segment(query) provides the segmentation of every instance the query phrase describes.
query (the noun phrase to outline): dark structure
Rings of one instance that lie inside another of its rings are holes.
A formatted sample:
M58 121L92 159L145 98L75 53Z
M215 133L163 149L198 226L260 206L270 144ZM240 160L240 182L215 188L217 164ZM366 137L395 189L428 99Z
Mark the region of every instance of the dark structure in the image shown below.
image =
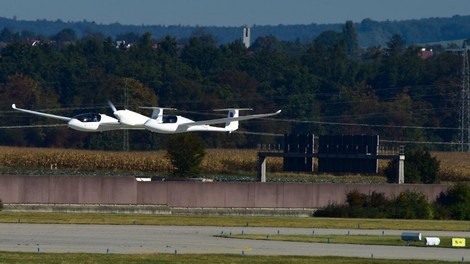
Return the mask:
M396 183L400 184L404 183L404 163L405 157L402 152L395 154L378 154L379 136L349 135L342 135L338 136L334 135L321 136L319 139L319 148L318 152L314 152L310 147L310 142L313 147L313 135L294 135L285 135L286 142L291 145L284 148L284 152L258 152L258 179L262 182L266 182L266 157L284 157L284 169L287 171L313 171L313 158L318 158L318 172L331 172L335 173L339 172L366 173L377 173L378 169L378 159L397 160L397 178Z
M379 136L377 135L372 136L366 135L319 135L318 162L318 172L326 172L339 173L343 172L358 173L378 173L378 160L377 158L379 142ZM376 157L373 159L369 158L369 156Z
M284 137L284 153L294 153L309 154L313 154L314 150L314 135L312 134L303 135L295 134L285 134ZM283 162L284 171L299 172L313 172L313 159L305 157L285 157Z

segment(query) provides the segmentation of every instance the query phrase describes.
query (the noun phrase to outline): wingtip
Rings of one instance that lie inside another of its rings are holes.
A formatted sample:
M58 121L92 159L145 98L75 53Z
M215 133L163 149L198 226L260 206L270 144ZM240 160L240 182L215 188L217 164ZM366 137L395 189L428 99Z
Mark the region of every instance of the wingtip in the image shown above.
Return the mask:
M12 108L15 109L16 109L16 104L12 104Z

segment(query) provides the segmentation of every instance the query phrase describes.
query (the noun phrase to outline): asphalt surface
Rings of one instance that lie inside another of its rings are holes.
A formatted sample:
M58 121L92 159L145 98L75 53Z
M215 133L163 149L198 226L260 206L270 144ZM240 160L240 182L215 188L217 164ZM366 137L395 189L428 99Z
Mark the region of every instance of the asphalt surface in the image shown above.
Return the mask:
M370 258L409 259L429 259L451 261L470 261L470 250L458 248L414 247L408 246L381 246L338 244L267 241L218 238L213 235L226 234L265 234L269 236L280 234L373 234L382 235L401 234L401 230L362 230L283 228L222 227L154 226L128 225L85 225L39 224L23 224L0 224L0 251L37 252L57 252L116 253L159 253L186 254L221 253L255 255L289 255L312 256L346 256ZM454 232L422 231L422 237L432 236L470 237L470 232Z

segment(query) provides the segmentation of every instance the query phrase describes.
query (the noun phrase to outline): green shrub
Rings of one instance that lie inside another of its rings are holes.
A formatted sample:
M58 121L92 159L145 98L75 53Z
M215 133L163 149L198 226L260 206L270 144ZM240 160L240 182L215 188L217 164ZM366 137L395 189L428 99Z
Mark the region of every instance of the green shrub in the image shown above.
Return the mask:
M362 218L385 218L387 215L387 209L389 202L383 193L372 192L370 195L363 194L357 190L353 190L346 194L346 204L344 205L331 204L321 209L317 210L314 214L314 216L331 217L339 217Z
M431 206L428 202L426 197L423 193L413 190L407 190L400 193L399 196L392 200L391 205L388 211L389 218L406 219L429 219L433 217L433 211Z
M436 200L435 204L436 218L445 219L470 220L470 186L466 183L456 183L456 184L443 193L442 191Z
M4 210L3 209L3 203L1 199L0 200L0 211Z
M202 139L196 135L192 134L183 133L172 136L168 143L167 152L167 156L170 160L174 168L173 172L175 176L186 177L194 177L200 174L201 170L201 163L205 155L205 146Z
M387 199L383 193L372 192L370 195L363 194L356 190L347 193L346 204L343 205L331 204L314 212L314 216L329 217L369 218L388 218L411 219L429 219L433 217L433 211L424 194L413 190L408 190L399 194L399 196L392 200Z
M367 202L367 195L362 193L355 189L355 190L349 192L346 196L346 201L350 208L351 207L360 207L364 206Z
M330 217L345 218L349 217L349 208L347 205L329 204L327 206L317 210L313 213L313 216L320 217Z

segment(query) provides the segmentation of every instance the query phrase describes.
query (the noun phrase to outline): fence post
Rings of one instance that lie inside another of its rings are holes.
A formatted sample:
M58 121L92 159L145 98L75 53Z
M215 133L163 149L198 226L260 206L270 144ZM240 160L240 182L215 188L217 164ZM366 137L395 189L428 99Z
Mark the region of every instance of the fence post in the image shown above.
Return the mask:
M405 155L399 155L398 164L398 184L403 184L404 182L404 165Z

